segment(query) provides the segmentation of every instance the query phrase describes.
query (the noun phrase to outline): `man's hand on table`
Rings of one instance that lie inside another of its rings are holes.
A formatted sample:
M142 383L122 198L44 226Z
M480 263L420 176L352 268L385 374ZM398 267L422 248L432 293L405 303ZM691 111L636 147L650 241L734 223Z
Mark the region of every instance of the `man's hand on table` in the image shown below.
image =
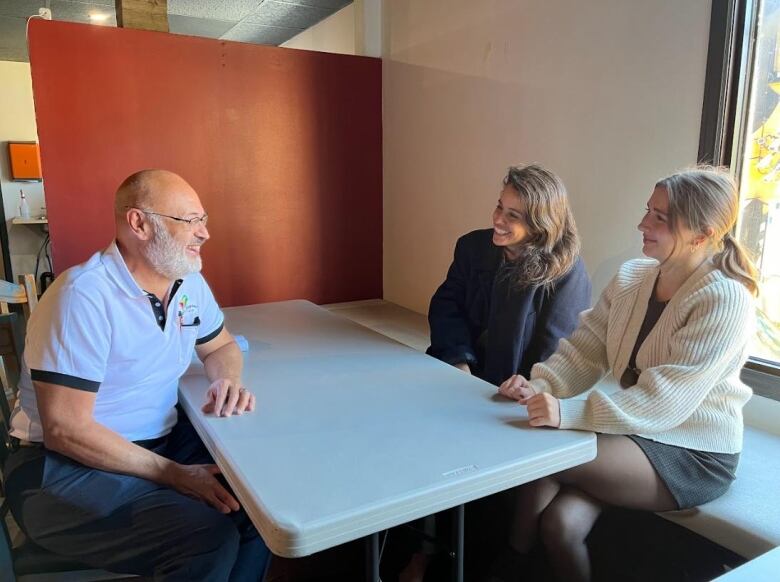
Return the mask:
M165 484L185 495L205 502L224 514L239 510L240 506L235 497L214 477L221 472L215 464L185 465L172 463L166 474Z
M240 380L226 378L222 378L213 382L208 389L206 393L206 402L202 407L202 411L208 414L213 413L217 416L230 416L234 414L239 415L244 413L253 411L255 407L255 396L248 390L243 385Z

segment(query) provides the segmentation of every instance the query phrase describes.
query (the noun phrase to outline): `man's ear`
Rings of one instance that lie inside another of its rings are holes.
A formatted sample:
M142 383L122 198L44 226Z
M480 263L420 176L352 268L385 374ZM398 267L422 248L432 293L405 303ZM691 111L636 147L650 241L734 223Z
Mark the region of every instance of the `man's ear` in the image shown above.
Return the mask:
M153 232L151 224L145 215L141 210L133 208L127 209L126 220L131 231L139 240L148 241L152 236Z

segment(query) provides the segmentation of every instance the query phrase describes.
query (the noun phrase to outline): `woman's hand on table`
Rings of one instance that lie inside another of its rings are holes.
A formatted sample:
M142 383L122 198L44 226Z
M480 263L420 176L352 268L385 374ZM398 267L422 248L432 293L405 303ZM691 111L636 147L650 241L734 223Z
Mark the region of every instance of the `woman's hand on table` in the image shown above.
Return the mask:
M560 424L560 403L558 399L547 393L540 393L532 396L525 401L530 426L535 427L542 427L547 426L555 428L559 428Z
M526 400L535 394L536 394L526 378L521 375L513 375L501 384L498 390L500 394L508 398L519 401L522 404L526 404Z
M464 362L455 364L454 363L454 367L468 374L471 374L471 370L468 364Z

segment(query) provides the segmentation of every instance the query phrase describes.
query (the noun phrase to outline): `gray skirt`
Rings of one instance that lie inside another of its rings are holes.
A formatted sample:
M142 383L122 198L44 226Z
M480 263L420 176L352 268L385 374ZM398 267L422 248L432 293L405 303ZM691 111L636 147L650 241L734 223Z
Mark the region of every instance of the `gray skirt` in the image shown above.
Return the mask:
M722 495L736 477L735 473L739 459L739 452L735 454L707 452L683 448L654 441L633 435L626 435L642 449L652 465L675 499L679 509L685 509L701 505Z

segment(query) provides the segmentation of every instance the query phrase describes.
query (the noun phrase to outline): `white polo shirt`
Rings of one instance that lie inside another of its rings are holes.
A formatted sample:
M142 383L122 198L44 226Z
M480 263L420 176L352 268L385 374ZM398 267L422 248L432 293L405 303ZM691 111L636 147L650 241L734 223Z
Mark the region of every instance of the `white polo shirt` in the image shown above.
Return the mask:
M46 292L28 322L23 367L19 385L19 396L11 418L11 435L21 439L41 443L43 436L32 380L36 380L97 393L93 416L95 420L132 441L155 438L166 435L175 424L178 381L191 362L194 346L212 340L223 329L223 316L206 282L200 273L188 275L173 285L167 312L163 311L161 301L140 288L128 270L116 244L112 243L107 249L94 255L86 262L63 272Z

